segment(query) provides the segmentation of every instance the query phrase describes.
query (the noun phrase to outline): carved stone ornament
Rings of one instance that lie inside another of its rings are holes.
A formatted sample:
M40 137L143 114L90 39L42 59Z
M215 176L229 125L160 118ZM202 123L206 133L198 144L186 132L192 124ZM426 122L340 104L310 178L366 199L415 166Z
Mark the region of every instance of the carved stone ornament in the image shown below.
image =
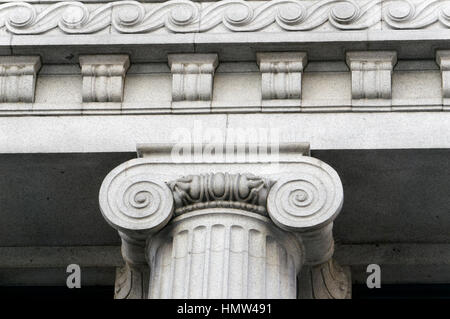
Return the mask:
M307 54L304 52L271 52L269 53L257 53L257 60L261 73L262 104L263 110L279 109L285 107L299 107L301 103L301 89L302 73L307 61Z
M351 298L351 283L349 271L343 268L333 259L329 259L327 262L313 266L306 266L303 268L299 277L298 291L300 299L347 299Z
M174 203L171 190L161 177L150 174L146 175L137 175L131 178L126 172L121 169L115 169L105 179L100 190L100 206L102 214L111 226L124 233L128 233L135 237L142 237L137 235L141 235L145 236L152 231L155 231L161 228L169 221L173 213ZM117 175L113 174L117 170Z
M41 66L40 56L0 56L0 102L25 102L30 103L34 102L36 79L36 75Z
M384 29L423 29L431 26L442 29L450 29L450 5L448 1L436 0L417 3L407 0L393 0L388 2L381 0L355 1L351 0L307 1L295 0L245 1L241 0L207 1L200 3L187 0L172 0L155 3L144 3L136 1L116 1L94 4L72 1L34 4L18 1L0 5L0 29L4 29L13 34L42 34L54 29L69 34L87 34L99 32L110 27L114 33L147 33L156 32L162 29L172 33L214 32L218 26L221 32L247 32L263 30L274 25L283 31L308 31L326 27L341 31L379 29L382 21Z
M190 101L207 101L212 99L212 88L214 72L218 64L218 56L215 54L175 54L173 55L169 55L169 63L173 76L172 97L173 101L181 101L185 100Z
M173 193L176 207L176 215L182 214L186 212L206 208L225 207L242 209L262 214L266 214L266 210L265 206L267 197L268 190L270 187L270 181L264 179L250 174L213 173L202 175L190 175L169 183L169 185Z
M396 51L358 51L356 52L347 52L347 63L351 72L352 94L352 106L390 106L392 94L391 87L391 77L393 68L396 63Z
M438 50L436 53L436 61L440 68L441 72L442 89L443 103L444 109L448 109L450 106L450 50Z
M348 274L341 274L331 261L334 249L332 234L333 221L342 207L343 197L342 185L336 172L325 163L300 153L294 157L293 146L280 144L280 164L274 167L268 159L245 163L169 163L159 152L170 149L157 144L152 152L152 146L147 144L140 152L144 157L126 162L111 171L103 182L99 195L101 212L110 225L117 229L122 239L122 253L126 264L124 268L118 271L116 283L116 298L296 298L301 289L300 296L314 296L320 298L347 298L348 286L341 292L342 283L348 284ZM338 277L323 277L312 287L303 284L297 280L303 269L315 279L317 268L325 269ZM317 292L334 285L338 288L326 293Z
M175 111L179 108L188 109L190 107L198 111L202 109L210 110L213 93L213 82L215 69L218 65L218 54L169 54L168 61L172 74L172 107Z
M80 56L81 71L83 78L83 85L82 90L83 102L122 102L125 76L126 72L130 65L129 59L127 55L87 55L85 56Z

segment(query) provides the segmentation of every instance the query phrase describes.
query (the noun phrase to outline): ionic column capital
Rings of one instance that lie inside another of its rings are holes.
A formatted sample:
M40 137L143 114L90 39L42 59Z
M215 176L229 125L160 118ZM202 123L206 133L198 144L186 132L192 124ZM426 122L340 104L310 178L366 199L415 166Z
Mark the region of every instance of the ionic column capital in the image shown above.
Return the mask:
M141 153L143 157L126 162L111 171L105 179L100 190L100 207L103 215L110 225L119 231L122 239L122 253L127 266L119 275L118 297L185 298L228 298L233 296L240 298L266 297L293 298L296 294L296 276L300 274L302 267L329 267L334 249L332 230L334 220L340 212L343 202L343 189L339 176L331 167L319 160L302 154L308 154L303 147L288 145L279 145L279 162L274 163L270 160L252 159L248 162L229 163L225 160L213 163L184 162L175 164L169 160L168 147L148 146ZM132 279L137 277L149 283L149 292L142 290L143 285L133 285ZM209 267L223 265L213 271L220 272L220 280L210 274ZM253 281L266 282L267 290L251 285ZM167 278L173 285L165 288ZM248 267L256 267L254 272L249 272ZM145 271L145 266L150 267L150 273ZM277 283L284 286L276 289ZM174 266L174 272L168 270ZM295 153L299 148L302 153Z

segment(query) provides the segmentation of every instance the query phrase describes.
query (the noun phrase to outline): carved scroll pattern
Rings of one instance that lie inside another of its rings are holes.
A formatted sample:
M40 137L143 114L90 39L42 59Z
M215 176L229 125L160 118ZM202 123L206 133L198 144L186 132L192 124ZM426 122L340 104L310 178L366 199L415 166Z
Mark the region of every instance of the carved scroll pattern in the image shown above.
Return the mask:
M325 24L338 30L361 30L373 27L381 28L380 23L387 29L421 29L436 23L441 28L450 28L450 1L436 0L418 1L400 0L385 1L379 0L358 1L350 0L320 0L316 1L282 0L258 1L227 0L202 4L186 0L173 0L160 3L145 4L135 1L117 1L104 4L90 5L74 1L43 5L34 5L24 2L13 2L0 5L0 28L5 28L13 34L37 34L44 33L56 28L67 34L86 34L98 32L111 26L116 33L149 33L163 28L170 32L179 33L208 32L220 25L230 32L245 32L262 30L274 24L284 31L305 31L317 29Z

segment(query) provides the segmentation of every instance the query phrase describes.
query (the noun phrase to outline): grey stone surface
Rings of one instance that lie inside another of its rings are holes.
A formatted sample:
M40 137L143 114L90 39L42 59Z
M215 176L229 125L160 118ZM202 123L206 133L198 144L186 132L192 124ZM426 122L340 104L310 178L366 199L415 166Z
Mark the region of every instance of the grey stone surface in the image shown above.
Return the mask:
M339 172L343 182L346 197L341 215L335 225L335 236L341 243L448 243L450 239L448 228L450 221L448 210L450 206L450 198L444 194L450 187L450 175L449 149L441 150L374 150L360 151L356 150L340 151L336 150L320 151L312 151L313 155L329 163Z
M1 256L0 265L0 269L11 268L27 268L31 269L48 268L63 268L70 264L78 264L84 268L111 268L118 267L123 265L123 260L120 254L120 248L117 246L92 246L46 246L8 247L0 247Z
M214 130L223 141L227 133L232 131L257 129L279 131L279 140L285 142L294 142L299 139L309 141L312 149L377 149L448 148L450 144L449 124L450 120L450 112L387 112L365 113L292 113L287 116L281 113L247 114L230 114L154 115L88 116L0 117L0 147L2 153L46 153L69 152L105 152L134 151L136 143L151 143L179 142L181 132L185 138L193 137L196 129L207 136Z
M2 287L15 286L61 286L67 289L65 286L67 278L66 265L60 267L38 268L16 268L0 269L0 281ZM81 282L81 287L86 286L108 286L113 285L116 267L84 267ZM114 292L111 288L111 296L113 296Z
M104 221L98 213L98 190L105 175L115 166L122 161L132 158L132 154L119 154L93 154L86 156L73 154L23 155L2 155L0 164L3 178L1 185L0 204L1 210L0 221L0 241L3 246L41 246L90 245L119 244L119 237Z
M450 237L447 226L450 222L448 212L449 205L447 191L450 187L449 182L448 150L313 150L312 155L332 165L339 173L343 182L345 197L342 213L335 224L335 235L337 240L344 243L403 242L433 243L450 242ZM135 153L100 153L93 154L0 154L0 165L4 180L0 185L1 206L0 241L3 246L59 246L119 244L119 237L104 221L99 214L97 196L101 181L112 168L129 159L135 158Z
M83 272L82 285L87 286L99 285L114 286L114 270L123 264L119 246L73 246L69 247L0 247L0 277L3 285L14 285L61 286L65 287L66 275L65 269L69 263L75 262L79 264ZM382 279L382 284L393 284L444 283L449 281L448 269L450 258L450 244L434 244L382 243L380 244L338 244L336 248L335 257L340 264L351 267L352 278L354 284L364 284L367 277L366 267L368 262L379 264L383 268ZM114 292L111 288L111 297Z
M351 265L353 283L360 284L365 284L367 277L366 267L369 263L378 264L382 270L382 284L395 284L440 283L447 283L450 279L450 273L448 272L450 260L449 256L450 252L450 248L449 244L435 244L399 243L395 244L389 243L372 244L337 245L335 256L338 261L344 265Z
M120 251L120 246L45 246L41 247L31 246L26 247L0 247L0 282L2 287L9 286L57 286L66 288L67 272L67 266L70 264L79 264L81 271L81 286L113 286L115 277L116 268L123 266L123 260ZM111 298L113 295L113 289L111 289Z

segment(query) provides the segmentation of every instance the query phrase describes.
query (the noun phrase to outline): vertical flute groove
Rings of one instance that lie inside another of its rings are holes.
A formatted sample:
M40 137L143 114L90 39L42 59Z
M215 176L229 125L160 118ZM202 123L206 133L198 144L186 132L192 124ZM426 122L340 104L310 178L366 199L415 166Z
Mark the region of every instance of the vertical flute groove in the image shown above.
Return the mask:
M295 298L296 288L296 263L293 255L288 252L290 245L290 237L286 237L280 241L270 227L259 221L255 221L251 224L236 225L233 219L225 219L218 223L216 218L205 218L204 223L181 223L170 229L154 242L157 248L150 251L155 251L155 255L152 261L152 274L150 278L151 298ZM166 242L165 238L174 238ZM299 254L295 249L291 252Z
M228 278L229 267L230 251L230 246L231 228L227 228L225 234L225 238L224 242L225 246L223 252L223 262L224 268L222 271L223 276L222 279L222 298L226 298L225 299L229 298L228 285L227 286Z
M206 243L205 243L204 264L204 269L202 277L202 285L201 298L203 299L207 298L208 280L209 274L209 270L211 255L211 249L212 249L211 245L212 227L207 227L206 231L205 236Z

